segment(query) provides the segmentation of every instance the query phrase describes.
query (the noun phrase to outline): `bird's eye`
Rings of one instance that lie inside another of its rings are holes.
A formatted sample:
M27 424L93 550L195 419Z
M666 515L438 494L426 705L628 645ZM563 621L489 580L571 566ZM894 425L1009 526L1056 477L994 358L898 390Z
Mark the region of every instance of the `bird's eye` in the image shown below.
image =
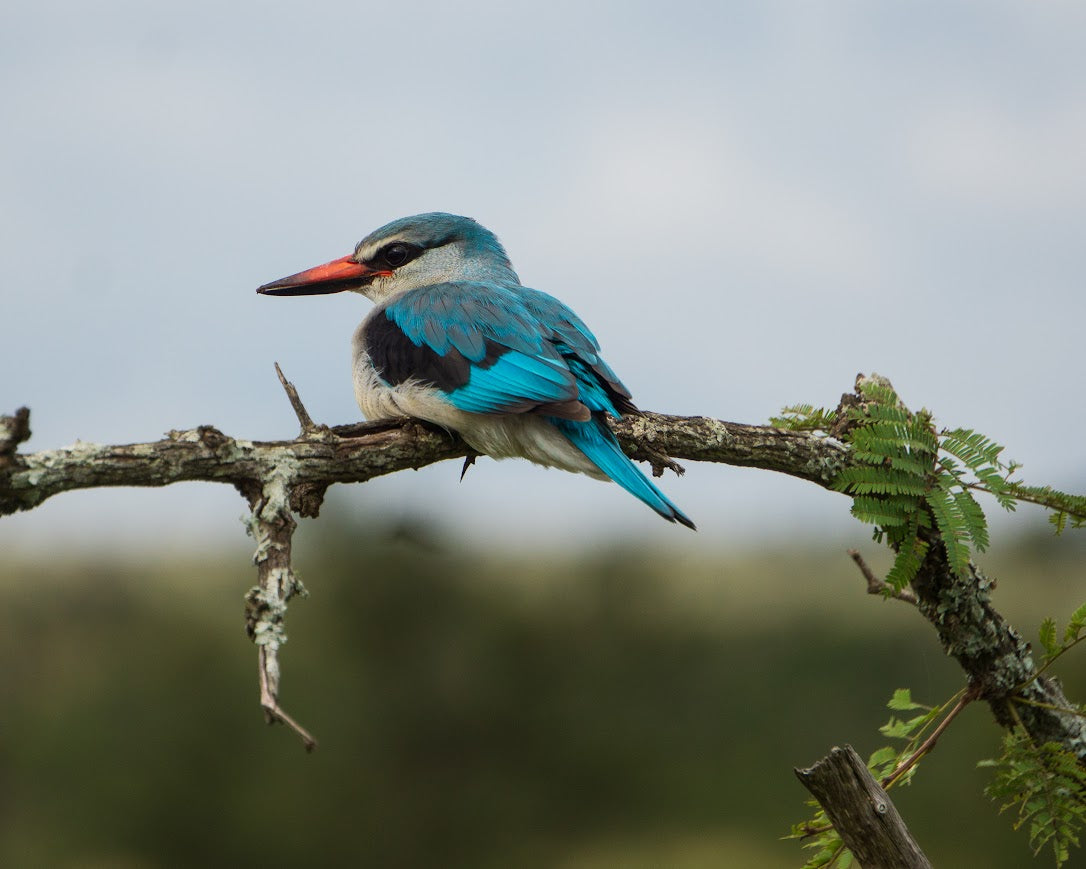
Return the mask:
M391 268L397 268L417 256L418 249L411 245L400 242L395 242L384 247L380 252L380 259Z

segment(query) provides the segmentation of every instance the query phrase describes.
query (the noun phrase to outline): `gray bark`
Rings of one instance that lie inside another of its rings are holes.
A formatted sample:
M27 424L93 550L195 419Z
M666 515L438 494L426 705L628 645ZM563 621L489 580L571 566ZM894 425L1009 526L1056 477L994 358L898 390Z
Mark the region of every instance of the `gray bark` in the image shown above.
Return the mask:
M800 781L818 801L836 830L859 864L866 869L931 869L931 864L913 838L893 803L850 745L835 749L808 769L794 771Z
M409 420L388 420L330 428L313 424L285 378L283 382L302 424L302 433L291 441L254 441L231 437L210 426L170 432L160 441L121 445L78 444L60 449L20 454L18 446L30 437L28 410L20 409L13 417L0 417L0 516L33 508L60 492L99 486L161 486L181 481L202 480L233 485L246 497L254 516L251 527L257 540L258 581L253 597L249 617L252 636L279 637L286 601L299 589L290 570L289 545L295 514L316 517L329 484L358 482L443 460L473 456L471 449L454 434ZM951 572L941 543L932 541L914 586L919 610L934 627L945 651L960 663L975 694L989 703L999 724L1008 728L1020 719L1036 742L1057 741L1086 763L1086 720L1065 710L1070 706L1055 679L1032 679L1037 670L1027 643L991 606L988 581L975 566L965 582ZM703 417L684 417L645 412L613 423L620 442L631 458L650 462L657 476L667 467L682 473L674 459L715 462L780 472L830 488L837 474L851 463L849 446L827 435L732 423ZM279 674L273 659L260 671L273 701ZM275 650L277 643L264 643L262 654ZM1011 704L1012 697L1023 698L1033 705ZM265 711L277 720L284 720L265 703Z

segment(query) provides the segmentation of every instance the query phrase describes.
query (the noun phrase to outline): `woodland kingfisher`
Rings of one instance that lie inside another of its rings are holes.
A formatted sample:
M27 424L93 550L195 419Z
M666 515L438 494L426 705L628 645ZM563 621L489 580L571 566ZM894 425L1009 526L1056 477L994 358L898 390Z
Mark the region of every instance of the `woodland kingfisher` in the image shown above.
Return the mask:
M521 457L538 464L614 481L666 519L694 529L694 523L623 453L605 418L639 413L628 390L601 357L598 340L577 315L553 296L522 285L498 237L471 218L444 213L426 213L393 221L366 236L349 255L258 287L257 293L282 296L358 292L376 304L356 329L352 343L354 390L359 407L367 418L409 417L427 421L458 433L474 450L494 458Z

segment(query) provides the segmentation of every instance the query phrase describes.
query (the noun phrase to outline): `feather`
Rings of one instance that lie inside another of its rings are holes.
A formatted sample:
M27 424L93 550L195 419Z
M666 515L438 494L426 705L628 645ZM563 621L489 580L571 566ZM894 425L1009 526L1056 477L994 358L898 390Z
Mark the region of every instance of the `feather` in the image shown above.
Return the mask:
M577 422L561 419L552 419L553 424L561 433L606 475L624 489L642 501L668 521L678 522L696 531L694 523L655 486L631 461L622 450L613 434L602 419L597 417L588 422Z

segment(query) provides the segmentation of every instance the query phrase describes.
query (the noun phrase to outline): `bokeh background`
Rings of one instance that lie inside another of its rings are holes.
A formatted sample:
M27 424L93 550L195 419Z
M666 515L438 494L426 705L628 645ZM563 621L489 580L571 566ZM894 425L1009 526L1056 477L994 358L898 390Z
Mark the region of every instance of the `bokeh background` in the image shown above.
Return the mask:
M436 3L7 2L0 8L0 252L3 270L0 411L32 406L33 448L157 439L165 430L211 423L237 438L292 437L297 425L271 368L278 359L319 422L356 420L348 369L348 336L369 305L362 298L268 299L252 292L258 284L347 253L361 235L395 217L431 209L470 214L500 234L525 283L559 295L595 329L611 362L644 408L758 423L793 401L833 405L860 371L889 375L909 404L930 406L943 424L973 426L1004 442L1031 482L1086 488L1080 366L1086 262L1086 8L1075 2ZM315 596L291 611L285 700L325 741L318 756L301 757L287 735L260 727L238 602L251 579L236 492L212 485L71 493L1 523L0 861L13 865L143 866L282 861L351 865L797 865L795 846L775 840L803 811L790 771L844 740L872 749L884 702L899 681L934 703L957 689L957 675L913 613L865 598L842 549L868 543L840 497L764 472L697 465L662 486L700 525L698 535L664 523L615 487L518 463L481 461L462 484L452 463L341 490L300 534L299 562ZM972 763L996 751L996 736L979 711L937 758L944 772L903 809L944 866L1021 866L1026 851L981 797ZM1029 515L997 519L996 567L1010 613L1027 631L1085 597L1079 543L1040 537Z

